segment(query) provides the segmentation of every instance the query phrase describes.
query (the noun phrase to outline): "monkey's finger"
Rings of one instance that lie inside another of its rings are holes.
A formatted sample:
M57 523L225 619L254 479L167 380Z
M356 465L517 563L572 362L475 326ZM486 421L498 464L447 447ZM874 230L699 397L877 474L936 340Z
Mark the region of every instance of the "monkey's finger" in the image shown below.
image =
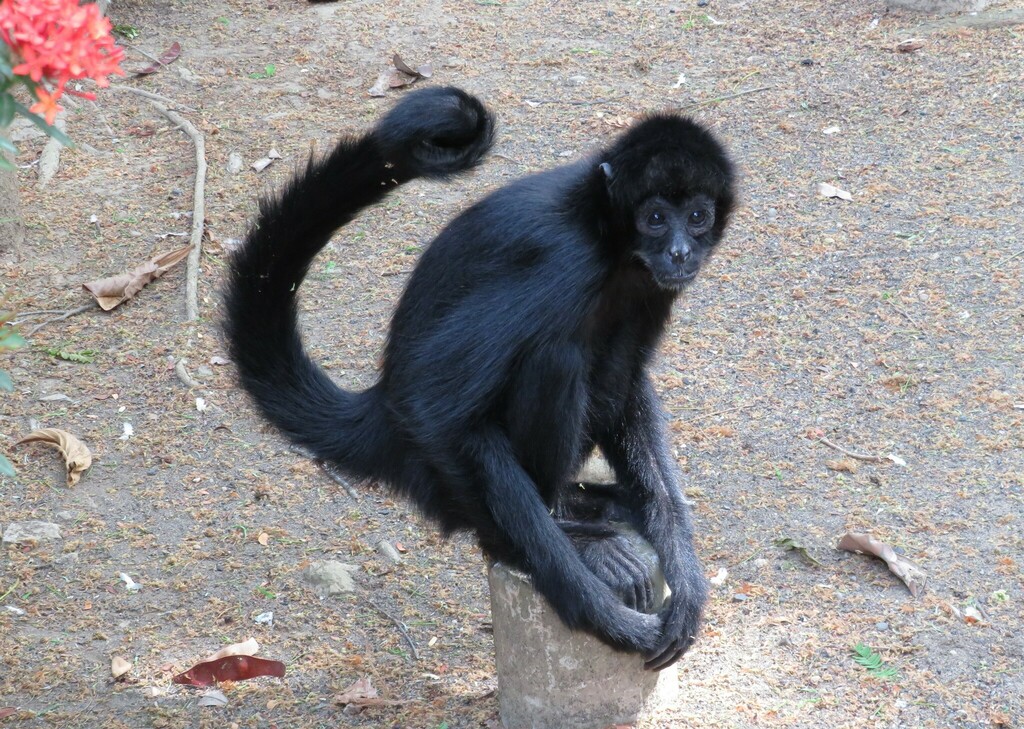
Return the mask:
M695 640L695 636L683 636L671 642L666 648L653 658L649 658L645 663L645 669L655 671L663 670L679 660L682 656L693 644Z

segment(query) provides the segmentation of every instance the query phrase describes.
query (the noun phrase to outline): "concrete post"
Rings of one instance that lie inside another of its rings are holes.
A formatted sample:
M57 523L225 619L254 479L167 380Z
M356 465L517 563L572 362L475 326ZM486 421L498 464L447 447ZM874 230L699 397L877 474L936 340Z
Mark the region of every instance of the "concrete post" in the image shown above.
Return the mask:
M542 596L535 592L527 576L496 563L489 569L489 579L498 682L499 713L505 729L604 729L615 724L632 724L674 701L679 693L676 665L658 673L645 671L638 655L615 651L588 634L568 630ZM657 563L654 551L637 536L638 553ZM667 589L659 571L658 580L663 602L667 595Z

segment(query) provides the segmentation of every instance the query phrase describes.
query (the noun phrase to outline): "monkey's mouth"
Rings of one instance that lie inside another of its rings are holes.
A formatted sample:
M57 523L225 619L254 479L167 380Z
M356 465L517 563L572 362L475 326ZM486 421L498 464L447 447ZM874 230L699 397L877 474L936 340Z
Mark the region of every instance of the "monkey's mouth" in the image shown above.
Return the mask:
M662 288L674 291L680 291L697 276L698 270L688 272L686 271L674 272L671 274L663 274L655 277L656 283Z

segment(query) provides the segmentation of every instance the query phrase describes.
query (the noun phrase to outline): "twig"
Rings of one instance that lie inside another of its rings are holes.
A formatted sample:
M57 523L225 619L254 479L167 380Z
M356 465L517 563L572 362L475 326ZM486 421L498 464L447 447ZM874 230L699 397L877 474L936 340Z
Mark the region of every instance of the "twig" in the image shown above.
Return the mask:
M621 96L620 98L604 99L603 98L584 100L545 99L524 99L524 103L537 105L548 104L556 104L578 106L590 106L595 105L621 103Z
M749 408L754 405L751 403L732 407L722 410L698 415L693 418L687 420L687 423L691 424L697 421L713 417L732 412Z
M918 330L923 329L920 325L910 314L897 304L891 299L887 299L888 303L899 313L909 320Z
M131 93L142 97L152 101L157 101L191 112L196 112L195 108L183 104L167 97L141 89L130 86L118 84L111 84L110 89Z
M853 459L868 462L882 463L887 462L887 458L881 456L877 456L858 453L848 450L830 441L824 437L820 437L816 440L821 443Z
M192 139L196 152L196 175L195 179L191 236L190 240L193 247L188 256L186 278L186 319L193 322L199 318L198 294L198 278L205 214L204 192L206 173L205 143L204 136L192 123L154 99L144 95L152 106L165 117L184 131Z
M995 271L997 271L1004 267L1007 263L1024 254L1024 249L1022 249L1015 253L1008 258L999 263L999 264L992 269Z
M371 598L366 598L367 603L381 614L389 619L397 628L410 647L414 660L419 661L420 657L415 643L409 634L404 623L378 605Z
M17 311L17 319L11 321L9 325L16 325L24 323L25 319L40 316L52 314L62 314L67 310L59 309L42 309L38 310Z
M313 458L314 462L334 481L343 487L352 499L358 501L359 497L358 491L335 469L333 465L326 461Z
M776 88L773 86L763 86L744 90L729 94L712 98L704 101L694 103L680 108L680 111L684 111L702 106L720 102L746 95L760 92Z
M24 336L30 336L34 334L43 327L49 324L65 320L71 317L92 310L95 304L87 304L77 308L64 312L59 316L45 320L26 332Z

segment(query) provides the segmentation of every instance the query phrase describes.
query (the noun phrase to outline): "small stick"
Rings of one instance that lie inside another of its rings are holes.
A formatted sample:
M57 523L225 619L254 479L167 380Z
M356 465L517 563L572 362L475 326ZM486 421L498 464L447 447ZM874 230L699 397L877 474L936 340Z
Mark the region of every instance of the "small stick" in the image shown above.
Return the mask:
M384 616L388 618L397 628L410 647L414 660L419 661L420 657L415 643L409 634L404 623L375 603L372 599L366 598L367 603Z
M888 303L899 313L909 320L916 328L920 330L922 328L914 318L910 314L897 304L891 299L888 299Z
M999 263L999 265L995 266L993 270L997 271L1004 267L1008 263L1018 257L1024 254L1024 249L1022 249L1015 253L1008 258Z
M332 464L321 459L313 459L314 462L334 481L343 487L352 499L358 501L359 497L358 491L339 473Z
M821 443L853 459L868 462L883 463L889 460L883 457L857 453L846 449L830 441L824 437L816 439Z
M59 316L45 320L26 332L25 336L30 336L34 334L43 327L49 324L65 320L71 317L88 311L94 308L94 304L87 304L77 308L64 312Z
M684 111L702 106L716 103L746 95L760 92L776 88L773 86L764 86L751 89L742 90L737 92L694 103L680 108L681 111Z
M135 94L149 100L161 102L187 111L194 112L197 110L192 107L190 107L167 97L141 89L130 86L117 84L112 84L109 88L115 90L123 91Z
M206 173L205 143L204 136L192 123L159 102L146 96L150 104L162 115L180 128L191 138L196 150L196 174L194 188L193 213L191 235L190 241L193 247L188 256L186 278L186 317L189 322L199 319L198 292L198 279L205 215L204 193Z
M732 412L745 409L752 407L753 404L746 404L742 405L736 406L719 411L697 415L693 418L687 420L687 422L691 424L700 420L713 417Z

